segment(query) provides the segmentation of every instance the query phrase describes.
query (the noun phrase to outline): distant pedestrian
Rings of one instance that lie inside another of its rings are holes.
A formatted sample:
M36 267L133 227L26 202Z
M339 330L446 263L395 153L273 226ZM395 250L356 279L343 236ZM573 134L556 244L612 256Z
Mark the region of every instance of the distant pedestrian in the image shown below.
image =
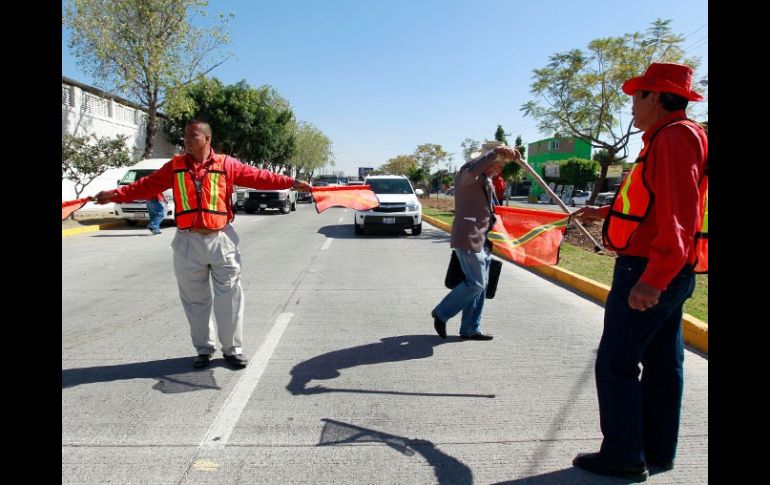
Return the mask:
M625 178L612 203L602 207L588 206L575 212L588 221L604 218L603 236L605 247L617 252L612 286L605 307L604 328L597 354L595 369L601 428L604 438L598 453L578 454L573 462L575 466L594 473L642 481L648 477L648 469L669 470L673 468L677 445L683 387L683 366L684 354L681 323L684 302L692 295L695 285L694 272L707 272L708 183L707 172L708 141L702 126L686 118L685 109L689 101L701 101L703 97L691 89L692 69L685 65L653 62L642 76L629 79L621 87L632 99L634 126L642 130L644 145L631 172Z
M149 222L147 227L150 232L155 235L161 234L160 227L164 219L166 209L164 196L161 194L155 194L155 195L147 198L146 205L148 212Z

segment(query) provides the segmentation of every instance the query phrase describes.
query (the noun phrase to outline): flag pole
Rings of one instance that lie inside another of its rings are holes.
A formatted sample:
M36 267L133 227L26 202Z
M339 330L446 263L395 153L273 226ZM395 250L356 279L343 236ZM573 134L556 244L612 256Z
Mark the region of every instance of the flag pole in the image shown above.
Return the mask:
M544 181L537 172L522 159L518 157L518 159L513 160L532 177L567 214L571 214L571 212L563 202ZM594 245L594 251L597 252L603 250L602 246L596 241L575 217L572 221L577 227Z

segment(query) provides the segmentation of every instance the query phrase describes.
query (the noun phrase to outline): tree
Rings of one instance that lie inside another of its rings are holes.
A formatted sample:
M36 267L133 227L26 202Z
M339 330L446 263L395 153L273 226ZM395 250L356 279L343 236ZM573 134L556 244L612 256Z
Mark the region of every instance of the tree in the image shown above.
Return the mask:
M695 68L699 62L699 58L684 58L684 52L680 46L685 38L673 34L670 27L671 20L656 19L644 34L638 32L617 37L595 39L588 44L588 53L577 49L550 56L548 65L540 69L535 69L531 92L541 98L544 104L532 100L522 106L525 116L532 116L538 120L538 129L543 132L555 131L588 140L594 148L603 148L608 152L608 158L601 162L601 174L588 203L594 202L600 186L604 183L608 166L616 161L620 152L626 158L629 138L639 131L632 131L634 120L622 117L631 99L621 91L621 85L629 78L641 75L651 62L683 62Z
M471 160L471 154L477 151L480 146L480 142L476 140L470 138L466 138L461 144L464 159L467 162Z
M572 185L577 189L585 189L588 182L596 181L596 173L599 169L600 165L597 161L588 160L577 158L571 158L561 165L559 179L557 183L565 185Z
M390 159L378 168L378 172L385 174L391 174L408 175L414 171L417 167L418 163L416 159L413 155L399 155Z
M427 144L419 145L413 155L419 165L420 171L415 173L420 177L419 181L424 183L428 180L432 167L436 165L447 157L448 153L444 150L440 144ZM430 189L429 184L425 184L429 195L430 193Z
M245 79L233 85L224 85L218 80L204 78L178 91L169 99L167 113L169 120L165 128L171 140L182 146L185 123L192 118L205 119L213 129L212 144L215 151L232 155L247 164L258 165L277 171L284 169L291 170L290 162L294 154L298 129L288 102L268 85L257 88L250 87Z
M69 134L65 134L62 139L62 180L66 179L74 182L74 188L77 198L81 198L81 194L90 183L109 169L127 166L133 164L126 141L129 138L125 135L118 135L114 138L108 137L98 137L94 135L76 136Z
M507 142L506 134L500 124L498 124L496 131L494 136L495 140L503 143L508 146L508 140Z
M288 162L296 168L298 178L300 173L304 174L305 178L311 180L315 170L324 166L332 160L333 156L331 140L323 134L320 130L310 123L300 122L294 127L294 137L296 146L293 154Z
M212 53L229 42L226 29L230 16L219 15L219 23L208 28L194 27L190 22L197 16L206 17L207 0L67 0L62 21L72 31L69 46L73 51L79 65L101 82L137 101L148 110L144 156L150 159L159 125L157 114L164 104L167 95L175 89L209 72L227 59L211 64L206 63Z

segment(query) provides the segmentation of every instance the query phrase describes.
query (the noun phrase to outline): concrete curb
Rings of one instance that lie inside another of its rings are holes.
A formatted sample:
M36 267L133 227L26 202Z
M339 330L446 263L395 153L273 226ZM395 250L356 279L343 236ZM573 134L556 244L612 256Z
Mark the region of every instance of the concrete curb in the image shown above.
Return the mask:
M606 302L610 287L580 275L557 266L524 267L547 278L559 282L574 289L579 293L602 303ZM708 355L708 324L685 312L682 319L684 342ZM436 227L451 234L451 225L430 216L423 215L423 220ZM500 258L515 264L496 249L493 249L493 253Z
M72 229L62 230L62 237L64 237L87 232L92 232L113 227L123 226L125 222L119 221L121 222L113 222L102 224L77 228Z

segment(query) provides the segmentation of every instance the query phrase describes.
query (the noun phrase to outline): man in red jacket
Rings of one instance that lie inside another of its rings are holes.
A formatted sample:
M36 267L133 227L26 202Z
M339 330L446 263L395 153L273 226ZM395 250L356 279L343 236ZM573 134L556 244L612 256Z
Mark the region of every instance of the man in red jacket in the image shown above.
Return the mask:
M597 474L618 476L639 481L647 480L648 469L669 470L673 468L677 444L683 386L683 365L684 355L681 324L684 301L691 296L695 286L694 269L699 270L707 261L707 251L701 251L707 224L707 138L700 125L687 119L685 109L689 101L701 101L703 96L691 90L692 68L681 64L652 63L642 76L627 80L621 89L632 98L633 125L642 130L644 146L632 170L624 180L612 204L601 207L588 206L575 212L587 221L605 219L603 234L605 246L617 252L612 286L605 306L604 327L596 358L595 371L603 442L598 453L579 454L572 462L575 466ZM644 368L640 380L640 362Z
M278 189L295 188L301 191L310 191L310 186L305 182L246 165L231 157L216 154L211 147L211 129L207 122L192 119L186 124L184 138L186 152L174 157L155 172L133 183L115 190L99 192L95 197L96 203L121 202L150 197L173 187L177 230L171 245L174 253L174 268L183 307L189 323L193 345L198 354L193 363L195 368L206 368L215 349L214 330L210 324L213 309L221 349L227 362L235 368L244 368L248 362L242 352L243 293L240 282L240 256L238 248L238 238L232 225L233 213L231 202L233 184L258 189Z

